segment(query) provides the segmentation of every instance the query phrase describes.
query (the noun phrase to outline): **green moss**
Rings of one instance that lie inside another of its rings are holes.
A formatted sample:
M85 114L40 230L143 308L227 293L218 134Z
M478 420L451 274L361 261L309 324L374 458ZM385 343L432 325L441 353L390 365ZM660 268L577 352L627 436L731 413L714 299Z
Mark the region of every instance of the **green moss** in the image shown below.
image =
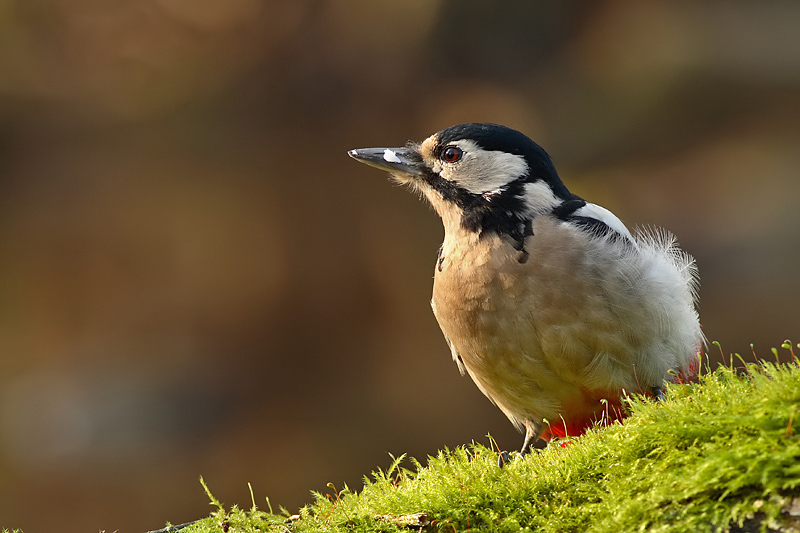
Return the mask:
M498 468L496 452L478 444L444 451L428 459L426 467L412 459L396 458L387 469L372 473L359 493L330 485L330 494L315 494L315 500L292 519L256 509L225 511L219 503L217 512L183 531L191 532L246 531L404 531L424 525L426 531L540 531L544 532L719 531L747 524L748 531L789 522L800 529L798 520L784 511L800 490L800 442L792 425L800 426L800 376L797 364L781 365L763 362L735 370L723 366L703 376L697 384L670 386L665 403L632 398L627 401L631 414L623 423L593 430L582 436Z

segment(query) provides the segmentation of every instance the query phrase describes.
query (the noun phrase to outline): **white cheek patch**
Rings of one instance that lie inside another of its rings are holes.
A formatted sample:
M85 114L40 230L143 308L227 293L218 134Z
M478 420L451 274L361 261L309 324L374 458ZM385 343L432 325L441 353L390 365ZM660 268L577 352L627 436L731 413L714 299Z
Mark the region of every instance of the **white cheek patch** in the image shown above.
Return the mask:
M394 151L388 148L384 150L383 157L384 160L391 163L401 163L401 161Z
M523 156L499 151L490 151L482 149L473 141L464 139L448 144L457 146L465 152L462 159L455 163L443 163L440 176L456 184L474 194L483 194L495 191L514 181L528 172L528 166Z
M527 208L532 212L542 212L549 211L561 202L554 194L550 186L546 183L542 181L537 181L525 184L525 194L524 198Z

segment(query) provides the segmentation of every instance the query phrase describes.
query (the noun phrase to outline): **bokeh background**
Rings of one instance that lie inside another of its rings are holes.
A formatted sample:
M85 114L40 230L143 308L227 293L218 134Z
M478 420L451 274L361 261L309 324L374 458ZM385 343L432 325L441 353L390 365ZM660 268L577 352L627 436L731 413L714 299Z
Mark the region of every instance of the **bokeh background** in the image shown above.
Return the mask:
M349 148L400 145L456 123L488 120L521 129L548 149L571 190L611 209L629 224L657 224L671 229L699 262L702 277L701 314L707 336L729 352L766 356L786 338L800 339L797 320L800 219L800 2L657 1L293 0L0 0L0 525L32 532L143 531L207 516L211 509L198 480L200 475L226 505L250 506L249 481L260 507L283 505L293 512L329 483L359 488L362 475L390 463L389 453L420 457L492 434L504 449L516 448L521 438L467 379L459 376L428 306L433 266L442 226L428 206L345 154Z

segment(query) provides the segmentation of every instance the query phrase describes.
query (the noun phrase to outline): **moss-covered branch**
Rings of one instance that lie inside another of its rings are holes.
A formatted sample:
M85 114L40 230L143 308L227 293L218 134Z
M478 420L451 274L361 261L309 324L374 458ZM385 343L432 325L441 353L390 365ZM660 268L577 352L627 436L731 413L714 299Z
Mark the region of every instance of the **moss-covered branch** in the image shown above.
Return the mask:
M359 492L331 485L328 494L316 494L316 501L291 518L260 510L220 509L210 517L188 527L185 532L260 531L488 531L601 532L660 531L753 531L800 526L800 438L800 370L795 362L783 366L767 362L745 365L736 370L723 366L705 375L695 384L670 386L665 403L629 398L630 415L623 423L593 430L584 436L559 443L499 469L496 452L478 444L440 453L424 466L415 460L395 459L387 469L374 472Z

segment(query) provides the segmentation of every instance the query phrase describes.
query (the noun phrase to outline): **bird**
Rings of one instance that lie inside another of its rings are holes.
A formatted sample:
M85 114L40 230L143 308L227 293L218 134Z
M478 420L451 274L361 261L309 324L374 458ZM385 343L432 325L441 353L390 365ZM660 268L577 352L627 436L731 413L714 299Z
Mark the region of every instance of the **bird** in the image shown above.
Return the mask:
M445 128L419 143L409 142L404 147L353 149L347 155L362 163L387 171L396 182L411 188L427 200L442 220L445 235L435 262L431 307L460 372L468 374L483 394L491 400L525 436L521 450L523 455L555 438L580 435L596 423L617 418L608 409L635 391L664 400L665 382L687 380L696 374L705 340L698 317L699 277L695 259L680 248L674 235L662 229L645 227L631 231L610 211L571 193L560 179L549 153L523 133L499 124L469 123Z

